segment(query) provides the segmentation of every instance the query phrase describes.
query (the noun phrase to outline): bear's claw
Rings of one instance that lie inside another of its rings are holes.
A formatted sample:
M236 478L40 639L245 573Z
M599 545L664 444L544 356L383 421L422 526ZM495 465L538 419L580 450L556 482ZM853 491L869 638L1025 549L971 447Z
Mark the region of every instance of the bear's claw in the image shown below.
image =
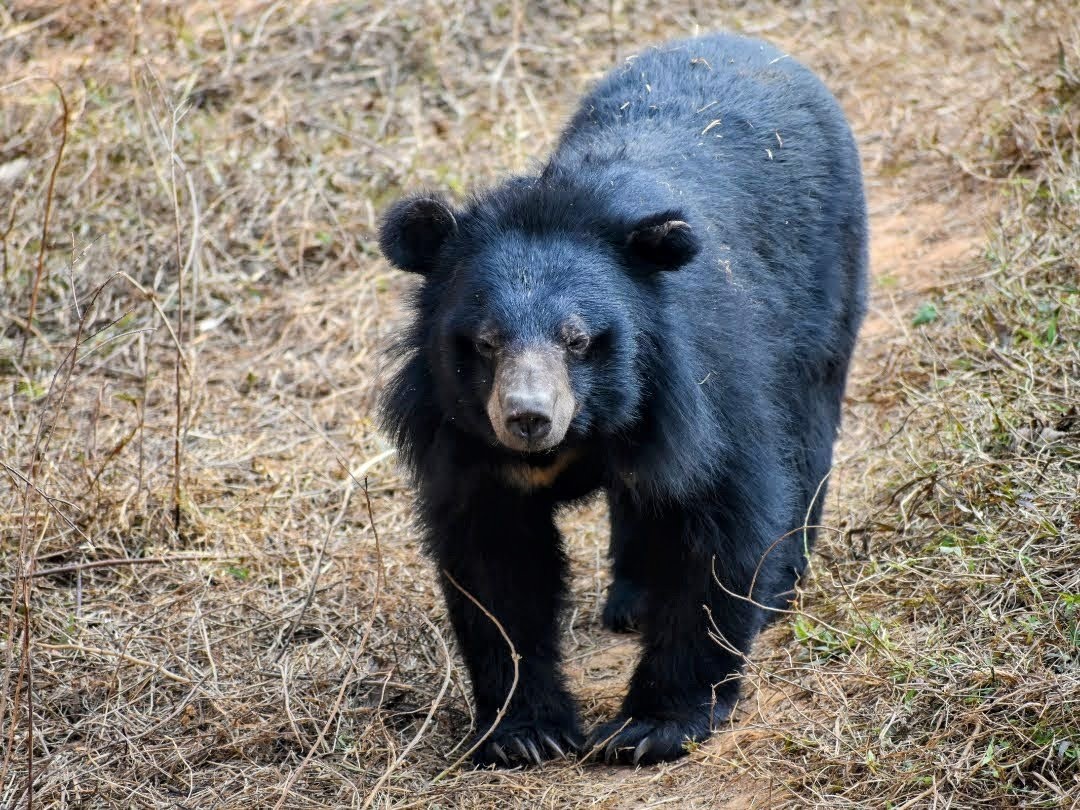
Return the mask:
M733 707L730 703L724 701L715 705L711 724L708 710L688 712L685 717L666 719L643 717L638 719L621 716L594 729L583 749L587 758L600 759L609 764L634 765L648 765L679 758L689 753L693 744L708 739L715 725L727 719Z
M540 765L552 759L566 759L580 750L582 744L580 735L576 731L554 728L520 726L504 730L499 727L472 756L477 766L515 767L521 765Z

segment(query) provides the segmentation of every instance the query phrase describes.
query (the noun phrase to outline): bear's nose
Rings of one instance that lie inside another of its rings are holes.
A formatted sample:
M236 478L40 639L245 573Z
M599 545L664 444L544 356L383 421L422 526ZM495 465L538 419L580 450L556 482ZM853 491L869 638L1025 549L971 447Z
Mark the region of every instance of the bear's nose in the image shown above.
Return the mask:
M509 432L531 443L542 439L549 433L551 426L551 419L547 414L534 409L522 408L511 411L506 420L506 425Z

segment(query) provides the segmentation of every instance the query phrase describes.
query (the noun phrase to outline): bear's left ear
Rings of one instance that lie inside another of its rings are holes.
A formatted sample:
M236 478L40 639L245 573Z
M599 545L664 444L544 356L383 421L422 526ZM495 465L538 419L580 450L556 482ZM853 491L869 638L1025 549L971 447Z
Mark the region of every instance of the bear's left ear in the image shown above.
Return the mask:
M383 254L393 265L402 270L424 274L433 270L440 250L446 240L457 233L457 222L451 209L440 197L427 194L405 198L394 204L385 215L379 231L379 247Z
M692 260L700 252L701 246L688 223L683 220L680 211L666 211L640 220L633 225L626 241L626 249L632 259L648 272L677 270Z

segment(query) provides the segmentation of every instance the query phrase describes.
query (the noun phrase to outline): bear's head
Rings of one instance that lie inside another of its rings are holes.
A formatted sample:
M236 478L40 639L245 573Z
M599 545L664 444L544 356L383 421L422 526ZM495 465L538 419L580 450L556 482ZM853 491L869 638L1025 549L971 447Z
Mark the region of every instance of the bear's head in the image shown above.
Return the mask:
M591 195L545 185L542 181L514 180L456 211L437 195L417 195L398 202L385 215L378 238L382 252L396 267L423 275L410 347L426 361L443 416L460 428L514 453L542 453L586 439L594 432L613 434L633 423L650 380L643 357L658 338L655 322L663 272L677 270L695 257L700 246L683 212L667 208L651 212L623 212Z

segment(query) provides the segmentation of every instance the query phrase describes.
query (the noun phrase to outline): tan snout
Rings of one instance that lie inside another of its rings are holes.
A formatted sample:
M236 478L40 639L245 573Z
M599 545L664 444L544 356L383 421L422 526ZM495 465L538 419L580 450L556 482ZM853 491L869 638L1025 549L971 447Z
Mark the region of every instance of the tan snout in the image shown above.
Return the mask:
M518 452L538 452L556 447L564 438L574 413L575 403L568 376L564 350L555 346L507 351L497 358L493 387L485 408L497 438L505 446Z

